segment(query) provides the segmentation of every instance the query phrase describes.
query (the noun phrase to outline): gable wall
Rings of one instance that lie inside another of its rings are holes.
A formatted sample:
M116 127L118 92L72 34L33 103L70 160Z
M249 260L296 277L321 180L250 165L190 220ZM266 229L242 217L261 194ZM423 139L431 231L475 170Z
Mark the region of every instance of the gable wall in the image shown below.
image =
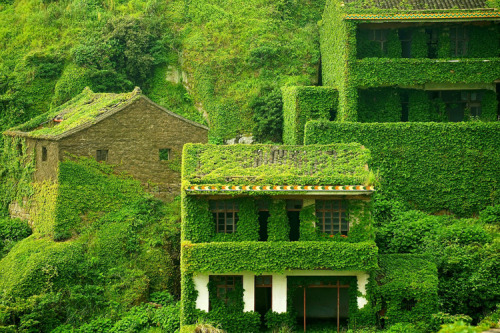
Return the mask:
M58 142L54 141L38 139L27 139L27 152L32 153L34 150L35 159L35 163L34 182L40 182L48 180L53 181L57 181L57 170L59 158L59 153ZM42 161L42 150L44 146L47 150L47 157L46 161Z
M151 189L160 196L178 195L181 179L180 173L169 168L169 164L176 164L180 170L182 146L187 142L204 143L208 141L207 130L196 126L168 114L145 100L141 98L123 110L88 128L60 140L60 160L64 157L65 152L80 156L89 156L95 158L97 149L108 149L108 163L117 165L117 172L125 171L144 183L151 182L159 184L158 190ZM159 149L170 148L172 153L169 161L159 161Z

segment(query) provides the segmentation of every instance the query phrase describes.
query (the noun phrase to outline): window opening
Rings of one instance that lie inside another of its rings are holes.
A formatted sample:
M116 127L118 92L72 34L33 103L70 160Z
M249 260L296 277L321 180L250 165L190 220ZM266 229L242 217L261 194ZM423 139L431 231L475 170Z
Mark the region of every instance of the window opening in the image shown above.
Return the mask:
M264 322L264 317L267 312L272 309L272 276L268 275L261 276L255 276L255 295L254 310L261 315L261 321Z
M239 207L237 202L232 200L220 200L216 201L210 201L210 209L213 215L214 219L216 223L216 233L235 233L237 230L237 223L239 219L238 213L239 211Z
M438 33L437 29L429 28L430 29L425 29L425 30L427 37L428 57L429 58L433 59L437 58L438 54L437 49L438 51Z
M290 241L298 241L300 236L300 212L303 206L303 200L286 200L286 206L288 221L289 221L290 231L289 235Z
M330 200L326 201L322 200L316 200L316 215L319 221L319 226L322 232L332 235L336 234L347 235L349 230L349 224L347 218L346 202L339 200Z
M216 290L216 297L220 300L227 304L231 304L231 298L230 300L231 293L235 290L238 285L242 286L242 276L238 275L215 275L209 277L210 281L214 283Z
M482 93L475 91L437 91L431 93L431 99L441 99L445 106L449 122L458 122L462 121L467 117L480 117L482 108L481 105L482 97Z
M47 149L45 146L42 146L42 161L47 161L48 158Z
M469 37L467 28L462 27L454 27L450 29L450 34L451 48L452 56L461 57L467 55L468 51Z
M162 161L169 160L171 155L171 149L169 148L162 148L164 149L159 149L159 160Z
M107 161L108 157L108 150L97 150L96 153L96 160L99 162L103 161Z
M378 43L382 54L386 54L387 52L387 42L388 30L380 29L370 30L370 38L373 42Z
M412 35L412 31L408 29L399 29L398 32L399 38L401 42L402 50L402 58L411 58L411 51Z

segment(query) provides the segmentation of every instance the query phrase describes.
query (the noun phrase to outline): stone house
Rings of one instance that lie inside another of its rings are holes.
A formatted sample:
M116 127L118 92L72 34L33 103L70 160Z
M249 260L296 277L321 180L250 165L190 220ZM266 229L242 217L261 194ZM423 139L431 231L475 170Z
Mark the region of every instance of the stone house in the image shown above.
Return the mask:
M190 142L207 143L208 127L187 119L156 104L142 94L139 88L135 88L132 92L119 94L107 93L94 93L88 87L82 93L58 108L33 119L24 124L4 132L5 135L26 139L27 154L32 154L35 160L34 182L41 182L47 180L56 182L58 163L68 156L88 156L100 161L116 165L116 172L125 172L144 183L153 186L152 191L161 197L174 195L179 191L181 156L183 144Z
M372 175L367 166L370 152L359 144L347 144L296 146L249 145L220 146L197 144L189 144L184 147L183 176L181 269L182 287L182 325L193 324L201 315L221 324L229 331L258 331L249 323L272 322L274 318L286 318L294 323L298 320L306 328L310 321L325 321L338 328L349 318L353 320L366 303L366 286L369 276L368 272L377 267L377 249L371 227L370 196L375 190L371 183Z

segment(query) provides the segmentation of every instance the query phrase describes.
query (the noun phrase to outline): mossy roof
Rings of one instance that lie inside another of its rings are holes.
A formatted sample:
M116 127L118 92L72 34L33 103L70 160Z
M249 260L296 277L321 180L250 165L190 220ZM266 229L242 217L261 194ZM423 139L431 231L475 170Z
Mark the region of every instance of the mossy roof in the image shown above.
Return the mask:
M450 10L454 9L469 10L491 8L487 0L404 0L406 1L398 0L344 0L344 3L349 6L356 5L361 5L367 8L391 9L408 10Z
M183 154L183 188L193 185L340 185L369 185L371 175L367 165L371 156L369 150L356 143L350 144L313 145L303 146L275 145L265 145L261 144L249 145L238 144L234 145L185 144Z
M143 98L149 102L154 103L142 94L140 88L136 87L132 92L124 93L94 93L87 86L83 92L64 104L48 112L38 116L23 124L8 130L4 134L12 136L22 136L26 137L57 140L79 131L92 125L118 112L138 99ZM194 125L208 130L208 128L167 110L155 104L160 109L171 115L181 119Z

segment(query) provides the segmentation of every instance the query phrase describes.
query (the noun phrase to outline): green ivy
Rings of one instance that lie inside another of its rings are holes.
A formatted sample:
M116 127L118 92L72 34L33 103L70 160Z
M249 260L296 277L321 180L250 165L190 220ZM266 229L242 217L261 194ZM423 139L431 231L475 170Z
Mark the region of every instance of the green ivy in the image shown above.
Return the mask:
M487 206L500 203L500 171L497 167L500 163L500 123L469 122L457 123L342 123L311 121L306 126L306 144L341 142L358 142L366 146L373 153L370 168L379 172L381 190L390 191L398 198L409 203L416 208L429 212L447 210L460 216L469 216L480 211Z
M315 205L310 205L302 208L300 212L299 218L300 222L300 236L299 241L311 241L318 240L318 235L317 228L315 228L319 223L318 219L315 215Z
M237 226L237 230L236 234L239 240L246 241L259 241L259 220L258 209L255 200L252 198L242 198L237 201L239 201L239 220Z
M378 267L376 262L378 250L373 241L355 243L310 241L304 242L240 242L206 243L195 244L186 242L182 244L183 261L184 269L190 272L211 273L218 274L251 271L257 273L281 273L287 270L297 269L302 270L319 269L342 270L358 270L365 271Z
M337 112L338 98L338 93L335 89L328 87L319 87L289 86L282 88L283 102L283 115L284 119L283 136L283 143L292 145L303 144L303 130L306 122L310 120L317 120L321 119L328 120L334 120Z
M286 208L286 200L272 200L269 206L269 214L270 214L268 222L268 241L274 242L285 241L289 241L290 227L287 215Z
M294 185L300 184L307 185L327 185L368 184L370 180L370 173L365 167L370 157L370 151L363 148L358 144L291 146L257 145L246 145L242 144L225 146L198 144L185 144L183 152L183 186L196 185L283 185L287 184Z
M438 299L438 279L436 266L429 257L416 255L404 254L396 254L392 255L381 255L379 258L380 269L371 275L371 300L372 304L377 304L379 309L385 310L380 318L385 320L385 325L390 325L402 322L414 323L426 328L431 318L431 315L437 311Z
M23 203L23 199L31 196L34 192L32 182L35 169L34 160L36 159L27 152L27 144L25 138L3 136L3 146L0 151L0 216L8 213L8 207L11 202L16 200L20 203Z

